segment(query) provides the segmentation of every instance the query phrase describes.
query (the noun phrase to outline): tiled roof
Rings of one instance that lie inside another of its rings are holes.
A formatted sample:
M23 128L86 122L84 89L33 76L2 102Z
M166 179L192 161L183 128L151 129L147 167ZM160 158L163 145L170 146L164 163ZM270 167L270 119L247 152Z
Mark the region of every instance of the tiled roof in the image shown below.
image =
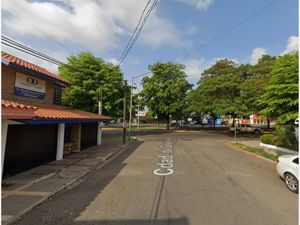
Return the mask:
M14 56L2 51L1 52L2 59L12 64L14 64L18 66L20 66L38 73L44 76L49 77L58 81L62 82L66 84L70 84L69 83L60 77L54 74L43 68L29 62Z
M68 107L56 106L33 106L21 103L13 102L15 101L2 100L2 118L13 119L37 119L41 120L50 119L56 120L54 119L81 120L91 120L95 119L95 120L99 119L108 120L112 118L110 117L96 114ZM9 118L9 115L13 115L15 111L19 117L20 115L17 113L21 110L22 113L29 113L23 118ZM31 118L28 118L28 115L31 115Z
M110 117L105 116L87 112L76 109L71 108L59 107L41 107L40 109L39 107L35 113L36 114L38 118L47 119L110 119Z
M26 109L37 109L37 107L25 104L13 102L14 101L2 100L1 102L3 107L6 108L11 108Z

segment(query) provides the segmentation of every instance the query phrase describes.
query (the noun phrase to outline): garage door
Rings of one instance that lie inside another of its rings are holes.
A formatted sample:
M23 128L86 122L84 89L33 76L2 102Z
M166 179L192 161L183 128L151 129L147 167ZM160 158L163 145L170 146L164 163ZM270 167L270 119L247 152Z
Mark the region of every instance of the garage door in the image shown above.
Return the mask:
M82 150L89 147L97 145L97 133L98 123L83 123L81 129L81 148Z
M57 125L9 125L8 128L6 148L5 155L5 159L4 166L3 177L13 175L24 171L45 163L52 161L56 159L57 135Z

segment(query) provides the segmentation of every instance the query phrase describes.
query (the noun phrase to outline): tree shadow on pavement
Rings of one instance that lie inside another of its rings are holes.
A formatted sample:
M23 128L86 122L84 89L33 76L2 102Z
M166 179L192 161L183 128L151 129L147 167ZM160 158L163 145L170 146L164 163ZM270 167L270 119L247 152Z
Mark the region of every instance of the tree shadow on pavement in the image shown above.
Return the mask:
M182 218L172 219L160 219L154 220L148 219L144 220L142 219L138 219L118 220L111 220L95 221L91 221L75 222L72 224L77 225L170 225L168 224L177 225L189 225L188 219L185 217L180 217Z
M141 220L132 218L128 220L118 220L118 219L110 221L102 220L97 220L83 221L73 221L77 218L85 211L94 200L114 179L123 169L128 164L124 161L136 151L143 142L141 141L136 141L129 145L128 149L118 156L111 162L100 170L95 170L86 176L79 185L63 190L47 201L35 208L25 215L18 221L13 224L22 225L51 225L55 224L64 225L69 225L73 224L78 225L88 225L105 224L110 225L141 224L151 224L155 225L166 224L175 224L188 225L186 218L159 220Z

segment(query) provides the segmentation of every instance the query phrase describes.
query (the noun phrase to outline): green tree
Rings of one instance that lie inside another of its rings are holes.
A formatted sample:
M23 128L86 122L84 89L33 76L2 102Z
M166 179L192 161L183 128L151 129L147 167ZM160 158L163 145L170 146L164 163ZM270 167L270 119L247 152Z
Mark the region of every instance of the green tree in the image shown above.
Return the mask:
M254 66L248 65L240 65L239 69L243 78L245 78L241 84L241 99L245 107L245 114L250 115L254 113L258 113L262 109L262 105L258 103L259 98L265 93L265 89L270 80L271 74L276 57L274 57L267 55L263 55L256 65L252 65ZM248 74L246 76L242 74Z
M175 116L179 116L183 111L186 105L185 99L188 92L191 88L193 86L186 81L187 76L184 71L184 65L169 62L167 63L156 63L152 65L149 65L149 68L152 72L152 77L143 77L142 83L143 89L140 94L143 98L145 103L149 110L156 114L157 118L165 119L167 122L167 129L169 129L169 121L170 115Z
M190 108L194 110L199 113L200 112L209 113L215 121L217 115L223 114L224 115L230 115L234 117L242 113L244 109L244 106L241 101L240 96L240 86L242 78L236 65L234 62L226 59L223 59L218 61L208 69L204 71L196 89L196 90L191 93L188 98L191 104Z
M265 107L261 112L264 116L269 117L276 117L279 124L286 124L291 122L298 117L298 52L295 52L278 57L275 62L274 67L271 74L271 78L269 84L267 85L265 94L261 97L260 102Z
M77 55L72 55L67 58L67 65L61 66L59 68L59 73L65 80L69 81L72 85L64 90L63 99L64 104L73 107L96 113L98 109L98 104L100 93L100 86L102 86L103 114L118 117L122 115L124 90L123 79L123 75L120 68L110 63L105 63L102 58L95 57L91 52L82 52Z
M221 75L230 74L232 74L236 72L236 63L233 61L226 59L220 59L213 65L207 69L202 73L201 78L199 82L201 82L202 79L204 79Z

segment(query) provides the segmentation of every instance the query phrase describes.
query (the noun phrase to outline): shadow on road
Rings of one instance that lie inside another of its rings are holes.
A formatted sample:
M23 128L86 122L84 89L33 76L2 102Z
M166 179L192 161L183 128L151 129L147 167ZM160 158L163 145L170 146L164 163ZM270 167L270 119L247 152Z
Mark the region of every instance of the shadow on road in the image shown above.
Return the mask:
M175 225L189 225L187 218L183 217L184 218L172 219L165 219L153 220L149 219L149 220L134 219L124 220L115 220L91 221L75 222L71 224L78 225L166 225L170 224Z
M151 224L155 225L166 224L173 224L188 225L186 218L159 220L152 219L146 220L133 219L125 220L119 220L117 219L109 221L105 220L94 220L91 217L89 221L75 221L89 206L94 200L113 180L123 169L128 164L124 162L128 157L136 151L143 142L141 141L137 141L132 143L127 150L116 158L109 164L100 170L96 170L87 175L83 181L79 185L67 190L64 190L60 192L51 199L33 210L14 224L25 225L31 224L32 225L38 225L42 224L45 225L56 224L65 225L69 224L82 225L90 225L107 224L111 225L140 224Z

